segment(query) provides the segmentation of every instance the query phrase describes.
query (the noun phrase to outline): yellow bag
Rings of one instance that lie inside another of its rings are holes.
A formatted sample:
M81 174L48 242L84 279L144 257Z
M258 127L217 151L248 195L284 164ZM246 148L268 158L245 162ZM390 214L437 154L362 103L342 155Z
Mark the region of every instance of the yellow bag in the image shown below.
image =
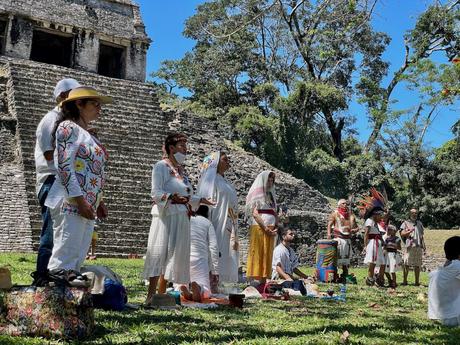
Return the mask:
M10 289L12 286L11 274L10 270L6 267L0 267L0 289Z

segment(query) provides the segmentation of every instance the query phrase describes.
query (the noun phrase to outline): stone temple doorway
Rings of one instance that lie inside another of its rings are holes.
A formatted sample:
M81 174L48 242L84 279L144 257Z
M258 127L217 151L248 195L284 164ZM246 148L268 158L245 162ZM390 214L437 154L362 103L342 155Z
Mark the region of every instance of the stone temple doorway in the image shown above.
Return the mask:
M0 17L0 54L3 54L4 52L5 47L7 23L7 19Z
M118 78L124 78L125 66L125 49L121 47L100 43L99 54L98 70L98 74L109 77Z
M38 30L34 30L33 34L31 54L30 55L30 59L36 61L51 64L67 67L71 67L72 62L73 42L73 36L62 36Z

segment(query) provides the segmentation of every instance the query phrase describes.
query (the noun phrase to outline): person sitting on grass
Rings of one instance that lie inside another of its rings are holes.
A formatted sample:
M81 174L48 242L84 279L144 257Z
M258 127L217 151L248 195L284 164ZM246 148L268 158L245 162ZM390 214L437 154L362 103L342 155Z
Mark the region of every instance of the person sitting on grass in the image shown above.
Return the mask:
M211 294L211 282L209 278L217 284L219 280L219 249L214 228L210 220L207 219L209 210L207 206L201 205L196 212L191 218L190 223L190 279L191 283L190 285L191 293L186 285L180 285L179 289L185 299L200 302L204 299L209 298Z
M401 250L401 239L396 235L397 231L396 227L393 225L388 225L387 230L387 234L386 238L384 242L384 253L386 265L386 269L385 273L389 282L389 285L392 289L397 287L396 273L399 269L401 260L398 250Z
M441 323L447 326L460 326L460 236L454 236L446 240L444 247L445 255L447 260L443 267L431 272L428 290L428 319L441 320Z
M272 280L284 279L285 281L282 283L283 287L290 288L299 291L304 295L306 295L306 290L302 281L294 279L294 273L300 277L306 279L309 277L298 269L299 263L296 253L291 247L291 245L294 240L295 234L293 230L283 226L279 226L278 233L281 243L275 247L273 254L272 265Z

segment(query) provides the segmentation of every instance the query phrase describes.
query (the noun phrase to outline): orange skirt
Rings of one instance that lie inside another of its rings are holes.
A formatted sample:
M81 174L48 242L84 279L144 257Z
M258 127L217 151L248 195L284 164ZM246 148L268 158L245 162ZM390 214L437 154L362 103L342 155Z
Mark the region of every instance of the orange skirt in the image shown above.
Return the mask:
M270 278L272 274L272 260L275 241L275 236L271 236L267 234L261 229L259 225L252 225L250 228L250 239L247 262L246 277L255 279L266 278Z

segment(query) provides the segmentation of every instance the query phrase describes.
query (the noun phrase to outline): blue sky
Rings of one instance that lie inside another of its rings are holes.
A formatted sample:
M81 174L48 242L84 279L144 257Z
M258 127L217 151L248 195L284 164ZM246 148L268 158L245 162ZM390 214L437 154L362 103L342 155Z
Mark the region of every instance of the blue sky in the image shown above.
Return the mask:
M136 0L140 7L147 33L152 40L147 56L147 71L148 75L159 68L161 61L168 59L181 59L185 53L193 48L195 42L182 36L185 20L195 13L196 6L206 1L200 0ZM385 32L393 39L385 55L385 59L390 61L392 70L398 69L403 62L404 50L403 35L405 31L413 26L418 15L422 13L430 1L426 0L381 0L376 9L373 21L374 25L377 30ZM459 105L457 104L448 108L444 108L438 113L428 130L424 141L427 146L438 147L453 137L450 128L459 117L458 113ZM355 116L357 121L353 126L358 132L360 141L365 141L370 132L364 108L358 104L354 103L350 105L349 113ZM394 107L405 109L417 104L417 96L407 90L402 86L395 88L394 97L401 101Z

